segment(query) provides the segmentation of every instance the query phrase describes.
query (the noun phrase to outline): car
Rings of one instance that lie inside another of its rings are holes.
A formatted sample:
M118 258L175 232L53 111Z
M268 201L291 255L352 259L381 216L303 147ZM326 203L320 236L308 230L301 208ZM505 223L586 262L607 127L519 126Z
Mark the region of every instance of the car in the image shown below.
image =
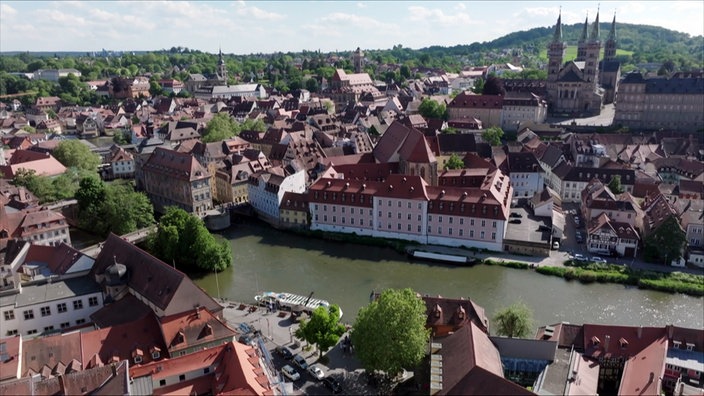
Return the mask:
M300 379L300 375L294 368L289 365L285 365L281 370L284 376L294 382Z
M575 239L578 244L584 243L584 238L582 233L578 231L578 232L575 233Z
M573 259L576 261L587 261L587 259L584 255L577 253L578 254L574 254Z
M241 323L239 326L240 331L245 334L251 333L254 332L254 328L248 324L246 323Z
M521 224L521 220L519 219L512 219L508 221L510 222L508 223L517 224Z
M603 258L595 256L594 256L590 258L590 261L597 263L606 263L606 259L605 261Z
M510 217L515 218L522 218L522 215L521 214L516 212L512 212L510 215Z
M295 365L296 365L303 370L305 370L308 368L308 364L305 359L301 356L297 354L295 355L294 355L292 359Z
M324 372L318 365L314 364L314 365L309 366L307 371L312 377L319 381L323 379L325 376Z
M339 382L335 379L331 377L324 377L322 381L326 388L327 388L331 391L336 394L342 392L342 388Z
M553 241L552 245L552 249L554 250L558 250L560 246L559 242L557 241Z
M287 360L289 360L293 357L293 353L288 347L284 346L278 346L275 348L275 352L282 357Z
M576 225L577 226L579 227L580 225L580 219L578 215L574 215L573 218Z
M253 345L254 343L255 338L254 337L252 334L243 334L238 337L238 342L239 342L246 345Z

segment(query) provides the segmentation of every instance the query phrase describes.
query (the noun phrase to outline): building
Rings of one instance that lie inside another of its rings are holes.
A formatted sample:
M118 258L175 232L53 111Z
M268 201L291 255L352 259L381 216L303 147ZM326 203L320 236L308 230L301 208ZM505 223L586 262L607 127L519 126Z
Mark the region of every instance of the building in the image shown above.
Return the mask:
M17 211L7 212L4 206L0 206L0 241L6 241L9 239L13 239L31 242L38 245L53 246L57 246L63 243L70 245L71 241L69 230L70 227L63 214L44 208L34 207Z
M587 229L587 248L589 252L602 255L615 256L631 258L635 258L637 253L640 240L638 233L630 224L617 222L612 221L606 213L602 213L595 218L589 221Z
M144 97L147 98L151 97L150 91L150 83L148 78L141 76L131 78L124 78L118 77L113 79L109 87L110 95L117 99L136 98Z
M176 206L188 212L203 216L213 207L210 184L210 174L192 155L163 148L157 147L142 167L144 188L148 196L154 205L156 211L164 213L167 207Z
M308 229L310 224L307 197L308 195L304 193L300 193L286 192L283 197L280 209L280 226L284 228L299 228Z
M632 72L627 74L620 83L613 124L636 130L657 130L664 129L688 132L694 132L701 131L704 126L704 116L701 111L704 106L704 76L700 73L677 73L669 77L644 77L640 72Z
M58 82L59 78L66 77L72 74L76 77L81 78L82 74L79 70L72 68L65 69L40 69L34 72L34 78L37 79L46 80L54 82Z
M373 81L367 73L362 73L348 74L342 69L337 69L331 79L328 94L333 101L336 109L343 109L351 102L356 103L360 101L360 97L366 93L370 93L374 98L378 98L386 103L385 96L376 87Z
M272 166L264 154L260 151L252 149L245 149L241 154L237 152L229 154L227 158L224 162L225 166L216 170L215 177L215 194L214 198L217 202L237 205L244 204L249 202L249 195L248 188L250 176L268 169Z
M285 192L301 193L305 192L306 186L306 172L302 169L295 169L291 167L273 167L250 176L248 190L249 202L256 212L259 218L278 228L280 221L280 209Z
M540 124L544 122L547 116L547 102L539 96L531 92L507 92L503 99L500 126L505 131L517 131L522 123L528 121Z
M311 229L388 238L411 240L419 243L484 248L492 250L503 250L502 241L506 231L506 223L513 190L506 176L500 170L494 170L486 179L480 188L436 187L429 186L420 176L390 175L383 181L340 179L320 179L309 188L309 207L311 215Z
M548 55L547 100L550 113L563 115L600 114L603 101L603 90L599 85L599 59L601 47L599 36L599 12L592 26L591 32L587 38L588 20L585 20L584 29L579 41L577 58L572 61L564 62L566 45L562 37L561 14L558 18L552 40L548 46Z
M621 73L620 62L616 60L616 48L617 44L616 27L616 17L614 16L610 31L604 46L604 59L599 64L599 82L604 91L604 104L610 104L615 102L621 78Z
M176 95L180 93L180 91L184 89L185 85L181 81L173 79L163 79L158 81L165 95L169 95L172 93Z
M476 95L466 91L459 94L447 105L447 109L449 122L457 122L479 120L484 128L495 126L500 127L502 124L502 111L504 104L504 97L497 95ZM512 109L509 115L513 117L514 113Z

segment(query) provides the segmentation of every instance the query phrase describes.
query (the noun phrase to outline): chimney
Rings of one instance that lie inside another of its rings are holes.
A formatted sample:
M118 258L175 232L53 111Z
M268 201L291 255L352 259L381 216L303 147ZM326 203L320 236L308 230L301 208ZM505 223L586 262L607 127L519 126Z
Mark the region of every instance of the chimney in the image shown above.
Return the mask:
M674 325L671 324L666 326L667 328L668 339L672 339L673 338L674 330Z

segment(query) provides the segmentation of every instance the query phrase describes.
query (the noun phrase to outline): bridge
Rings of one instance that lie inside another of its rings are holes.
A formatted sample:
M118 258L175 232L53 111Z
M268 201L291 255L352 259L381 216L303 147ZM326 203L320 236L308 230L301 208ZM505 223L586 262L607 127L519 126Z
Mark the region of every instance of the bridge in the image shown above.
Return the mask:
M142 242L148 238L151 234L157 231L157 225L153 225L148 227L140 229L131 233L120 236L125 240L133 244L137 243ZM100 243L87 247L80 251L85 254L94 258L99 254L102 248L103 243L101 241Z

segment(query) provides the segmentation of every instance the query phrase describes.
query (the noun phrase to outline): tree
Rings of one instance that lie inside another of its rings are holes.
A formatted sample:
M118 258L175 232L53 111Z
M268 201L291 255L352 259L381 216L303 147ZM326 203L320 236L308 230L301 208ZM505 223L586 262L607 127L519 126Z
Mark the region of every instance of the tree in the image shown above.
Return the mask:
M479 77L474 81L474 85L472 89L472 91L476 94L482 94L484 90L484 88L485 82L483 78Z
M532 311L522 302L518 302L497 312L493 319L496 326L496 333L499 335L503 335L511 338L516 337L524 337L528 335L531 330L533 320L532 319Z
M339 322L339 307L333 304L326 308L321 306L312 312L310 319L302 321L299 328L296 332L296 336L308 342L317 346L320 355L338 343L340 337L345 333L345 326Z
M464 163L460 157L457 154L453 153L450 157L445 164L445 168L446 170L451 169L462 169L465 167Z
M98 154L91 152L87 145L76 139L62 141L53 152L54 157L66 167L74 167L85 170L96 171L101 162L101 158Z
M624 192L624 190L621 183L621 179L620 175L614 175L608 184L608 188L610 189L612 193L617 194Z
M410 288L404 289L388 289L381 293L378 299L360 309L353 327L351 335L352 341L358 356L365 369L369 372L380 370L391 376L395 376L405 368L413 368L420 362L425 355L429 338L430 330L425 328L426 318L426 306L420 297Z
M440 104L435 100L424 98L418 108L419 113L426 118L443 119L443 120L447 119L447 112L445 104Z
M217 114L207 123L204 134L201 140L206 143L219 141L228 139L238 135L240 131L240 124L228 114L224 112Z
M182 209L175 207L168 207L165 214L161 218L156 233L151 235L148 245L153 254L165 262L174 262L180 266L194 270L221 271L232 265L232 254L231 245L225 240L218 241L206 228L201 219L186 212Z
M498 127L491 127L483 131L481 135L484 141L488 143L492 146L499 146L501 143L501 138L503 137L504 133L502 129Z
M643 254L645 261L654 262L663 262L668 265L672 261L680 258L687 243L686 234L683 230L676 216L671 215L666 219L644 239L644 249Z
M505 89L503 85L503 81L499 78L494 75L489 75L486 80L483 87L483 95L505 95Z

